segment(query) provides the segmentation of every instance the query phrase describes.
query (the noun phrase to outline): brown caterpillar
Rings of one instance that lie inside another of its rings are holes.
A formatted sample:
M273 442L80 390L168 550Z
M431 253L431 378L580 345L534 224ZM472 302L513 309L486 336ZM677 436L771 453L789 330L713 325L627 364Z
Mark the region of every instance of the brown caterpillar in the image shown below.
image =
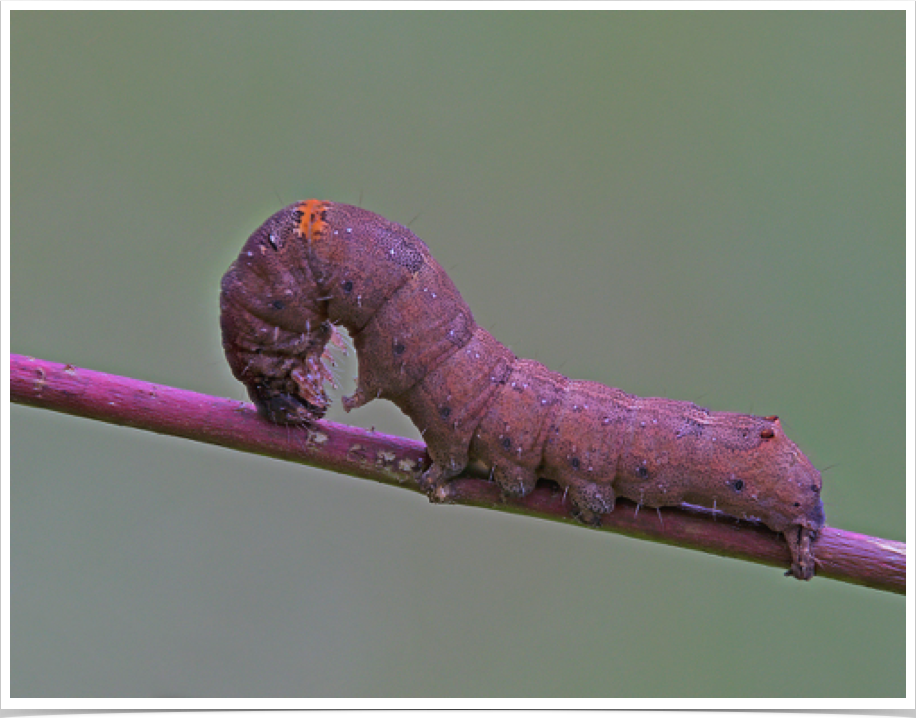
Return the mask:
M419 482L432 495L473 460L484 462L505 495L524 496L533 489L539 477L552 480L566 490L579 517L588 521L613 510L617 495L654 508L691 502L740 518L757 519L786 537L792 556L791 575L807 581L815 574L811 543L824 523L820 474L796 445L786 437L777 418L711 411L691 403L660 398L640 398L595 382L571 380L537 362L519 358L477 324L459 292L423 242L405 227L353 206L308 199L277 212L252 234L222 280L221 321L224 348L234 376L244 383L262 414L275 423L302 424L324 415L328 401L323 385L330 376L322 361L335 324L350 331L358 355L358 385L354 395L343 399L347 411L380 397L391 400L406 413L424 435L433 464Z

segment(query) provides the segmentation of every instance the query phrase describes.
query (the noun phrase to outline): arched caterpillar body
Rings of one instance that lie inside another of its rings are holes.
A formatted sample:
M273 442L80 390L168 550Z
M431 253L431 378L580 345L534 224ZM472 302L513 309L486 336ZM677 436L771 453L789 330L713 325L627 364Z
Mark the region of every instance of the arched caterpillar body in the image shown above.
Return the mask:
M486 464L505 495L523 496L533 489L538 477L552 480L566 490L576 512L587 521L612 510L619 495L651 508L689 503L714 508L733 517L756 519L786 537L792 556L791 574L806 581L815 574L811 542L824 523L820 474L795 444L786 437L777 418L711 411L687 402L658 398L640 398L594 382L571 380L537 362L519 358L474 322L470 309L424 243L407 228L357 207L309 199L278 211L253 233L222 280L221 321L224 348L233 374L243 383L262 414L275 423L306 423L323 415L328 402L323 386L329 375L321 360L335 324L349 330L358 354L358 390L343 401L347 411L380 397L391 400L407 414L423 434L433 464L420 481L432 493L476 459Z

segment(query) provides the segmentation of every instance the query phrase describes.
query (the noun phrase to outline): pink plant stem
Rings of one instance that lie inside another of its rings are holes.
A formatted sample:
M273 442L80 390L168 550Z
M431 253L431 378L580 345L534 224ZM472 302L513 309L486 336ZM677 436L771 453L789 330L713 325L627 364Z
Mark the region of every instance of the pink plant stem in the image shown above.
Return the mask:
M12 402L203 442L318 467L419 492L415 479L429 462L423 443L320 420L310 428L277 426L259 417L251 404L23 356L11 354L10 386ZM602 525L596 529L787 569L791 560L784 539L763 526L714 514L706 509L674 508L636 510L635 505L621 499L613 513L604 516ZM853 533L825 526L815 545L818 576L901 594L905 594L906 543ZM448 501L559 521L585 528L571 517L562 491L541 485L525 499L505 503L497 487L478 471L451 482Z

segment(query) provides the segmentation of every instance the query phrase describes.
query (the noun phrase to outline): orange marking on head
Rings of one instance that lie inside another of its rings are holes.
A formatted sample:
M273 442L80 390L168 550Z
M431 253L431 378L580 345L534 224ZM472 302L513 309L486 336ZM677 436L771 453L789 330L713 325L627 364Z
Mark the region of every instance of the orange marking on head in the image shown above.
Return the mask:
M307 241L320 240L328 226L325 220L325 213L328 207L328 203L324 201L313 199L299 202L298 209L303 213L299 225L299 234L307 239Z

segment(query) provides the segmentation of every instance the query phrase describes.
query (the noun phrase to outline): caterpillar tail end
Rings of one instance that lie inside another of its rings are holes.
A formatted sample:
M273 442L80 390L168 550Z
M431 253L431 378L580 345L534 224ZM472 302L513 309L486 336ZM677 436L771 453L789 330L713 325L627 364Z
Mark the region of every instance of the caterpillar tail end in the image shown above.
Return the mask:
M791 566L784 574L788 577L793 577L799 580L808 581L814 577L816 561L811 546L817 535L817 531L804 527L794 526L784 533L792 558Z

